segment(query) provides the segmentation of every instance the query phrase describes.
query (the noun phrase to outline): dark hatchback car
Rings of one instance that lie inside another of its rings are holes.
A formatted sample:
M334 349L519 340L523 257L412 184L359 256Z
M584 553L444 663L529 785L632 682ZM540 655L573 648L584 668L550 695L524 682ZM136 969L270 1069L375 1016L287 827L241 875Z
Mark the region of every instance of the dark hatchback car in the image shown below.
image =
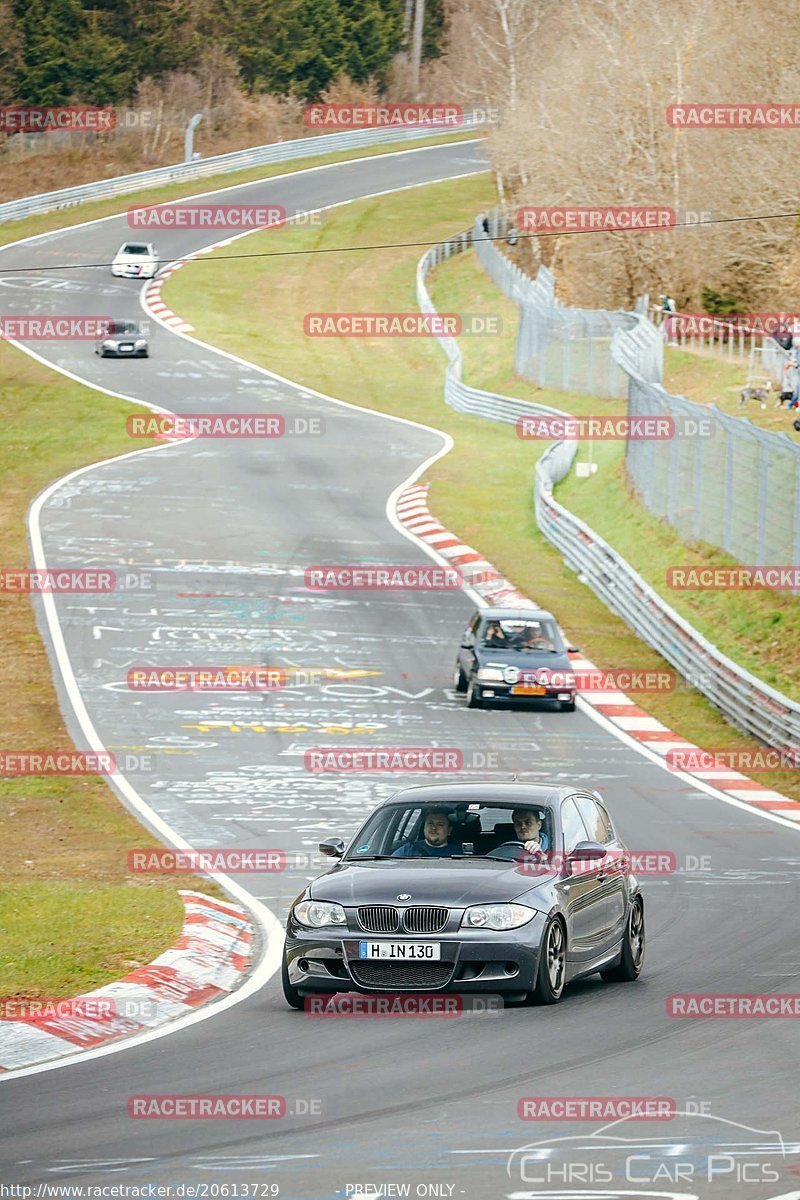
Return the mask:
M463 635L455 667L454 682L457 692L466 693L468 707L480 708L490 701L522 701L541 700L554 701L562 711L574 711L576 691L574 673L567 652L576 648L565 645L555 618L548 611L532 609L491 608L476 611Z
M337 838L320 844L320 852L342 861L311 883L292 905L288 918L282 974L284 995L291 1007L303 1008L305 996L343 991L493 993L511 1000L555 1004L570 981L599 972L608 980L635 980L642 967L645 946L644 903L626 851L599 796L570 786L473 783L412 787L395 794L374 810L347 847Z
M149 357L148 327L147 323L129 319L116 319L109 322L107 330L102 338L98 338L95 344L95 353L103 357Z

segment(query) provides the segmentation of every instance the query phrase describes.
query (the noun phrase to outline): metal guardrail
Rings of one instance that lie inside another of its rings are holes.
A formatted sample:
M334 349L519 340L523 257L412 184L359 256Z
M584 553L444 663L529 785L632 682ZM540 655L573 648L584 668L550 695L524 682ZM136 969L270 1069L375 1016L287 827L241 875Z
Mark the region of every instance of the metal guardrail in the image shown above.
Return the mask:
M469 413L508 424L516 424L520 417L534 415L562 415L559 410L475 388L463 382L463 359L457 340L446 334L437 337L449 360L445 375L444 397L447 404L457 411ZM436 245L426 252L418 263L416 282L417 303L422 312L433 314L437 311L427 290L426 279L431 269L447 259L470 248L474 231L466 231Z
M417 140L449 132L455 133L486 128L491 124L484 115L465 112L462 125L430 122L423 125L382 127L311 136L249 148L192 162L176 164L53 191L6 202L0 205L0 223L21 219L28 216L68 208L93 200L107 199L169 183L191 181L262 165L373 145Z
M628 563L593 530L554 499L554 487L569 473L578 450L576 441L558 441L548 448L535 466L534 503L538 528L585 584L644 641L663 656L683 678L707 697L732 723L767 746L793 751L800 743L800 706L735 663L681 617ZM521 410L568 416L556 410L468 387L462 382L462 356L455 338L439 337L449 360L445 378L445 398L449 406L492 419L514 424ZM660 336L656 333L657 347L647 329L637 319L625 335L627 342L620 350L621 363L627 356L650 375L660 376ZM417 295L421 311L436 312L425 282L431 268L471 246L471 232L463 233L429 250L418 264ZM505 258L491 242L481 241L481 261L493 254ZM497 269L494 279L514 278Z

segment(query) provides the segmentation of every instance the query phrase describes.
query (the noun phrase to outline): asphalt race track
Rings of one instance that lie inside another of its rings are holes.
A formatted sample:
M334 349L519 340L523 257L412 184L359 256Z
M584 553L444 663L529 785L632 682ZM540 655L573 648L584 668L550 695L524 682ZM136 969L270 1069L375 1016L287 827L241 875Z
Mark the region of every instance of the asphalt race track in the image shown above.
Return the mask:
M0 1179L33 1186L125 1184L254 1185L285 1200L367 1194L458 1197L595 1196L769 1197L800 1195L800 1146L797 1142L797 1036L790 1020L670 1020L665 1001L672 992L792 992L797 990L800 832L686 785L583 713L468 711L451 686L455 648L473 602L461 592L311 593L304 586L304 567L322 563L427 563L431 560L386 517L388 496L447 444L439 433L331 401L157 327L150 360L119 364L95 357L89 343L32 344L40 357L92 384L179 413L274 413L321 420L319 436L183 442L86 469L49 491L39 514L46 561L52 566L110 566L130 575L130 588L101 596L56 596L55 603L76 685L101 741L125 763L128 784L174 831L195 845L282 848L294 865L282 874L238 878L278 916L322 864L313 851L322 836L349 833L374 802L413 777L317 775L304 770L304 751L323 744L460 747L471 777L582 780L602 790L630 847L672 851L687 869L645 881L649 943L644 975L636 985L607 985L597 977L572 989L555 1009L510 1007L500 1014L449 1019L313 1019L285 1007L278 978L227 1011L167 1037L54 1070L8 1078L0 1086ZM124 215L45 236L0 252L0 309L5 313L140 316L140 285L79 264L108 262L128 233ZM463 142L315 170L226 191L223 200L281 204L297 212L480 170L480 144ZM125 679L131 666L244 663L371 674L247 695L131 693ZM597 1134L597 1124L531 1124L516 1117L520 1096L671 1096L688 1115L664 1123L631 1123ZM127 1098L144 1092L284 1095L294 1114L275 1121L140 1121L127 1117ZM162 257L180 257L211 241L207 232L179 231L154 238ZM59 696L75 742L87 742L62 681ZM51 630L39 614L58 680Z

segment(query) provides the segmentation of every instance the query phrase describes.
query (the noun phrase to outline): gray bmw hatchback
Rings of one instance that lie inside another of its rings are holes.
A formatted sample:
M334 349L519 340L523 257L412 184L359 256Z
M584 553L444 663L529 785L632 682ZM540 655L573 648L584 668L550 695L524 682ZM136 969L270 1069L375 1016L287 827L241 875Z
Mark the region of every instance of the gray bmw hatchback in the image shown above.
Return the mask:
M303 1008L307 995L347 991L497 993L508 999L554 1004L571 981L598 972L607 980L632 981L640 976L645 950L644 901L626 849L600 796L581 787L469 782L417 787L401 790L376 808L348 844L334 838L320 844L320 852L339 861L305 889L289 910L282 974L285 999L294 1008Z

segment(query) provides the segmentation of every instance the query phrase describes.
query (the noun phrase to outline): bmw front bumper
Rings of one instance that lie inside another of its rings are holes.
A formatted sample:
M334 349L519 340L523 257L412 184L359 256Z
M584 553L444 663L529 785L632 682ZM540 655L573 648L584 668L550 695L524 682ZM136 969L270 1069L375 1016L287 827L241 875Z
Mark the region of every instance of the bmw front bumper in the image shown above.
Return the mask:
M469 930L416 937L330 930L312 930L293 925L287 928L285 954L290 983L304 993L358 991L367 993L394 992L520 993L533 991L546 915L538 912L525 926L506 932ZM384 959L367 959L359 957L359 945L363 942L427 942L440 944L441 960L397 961Z

